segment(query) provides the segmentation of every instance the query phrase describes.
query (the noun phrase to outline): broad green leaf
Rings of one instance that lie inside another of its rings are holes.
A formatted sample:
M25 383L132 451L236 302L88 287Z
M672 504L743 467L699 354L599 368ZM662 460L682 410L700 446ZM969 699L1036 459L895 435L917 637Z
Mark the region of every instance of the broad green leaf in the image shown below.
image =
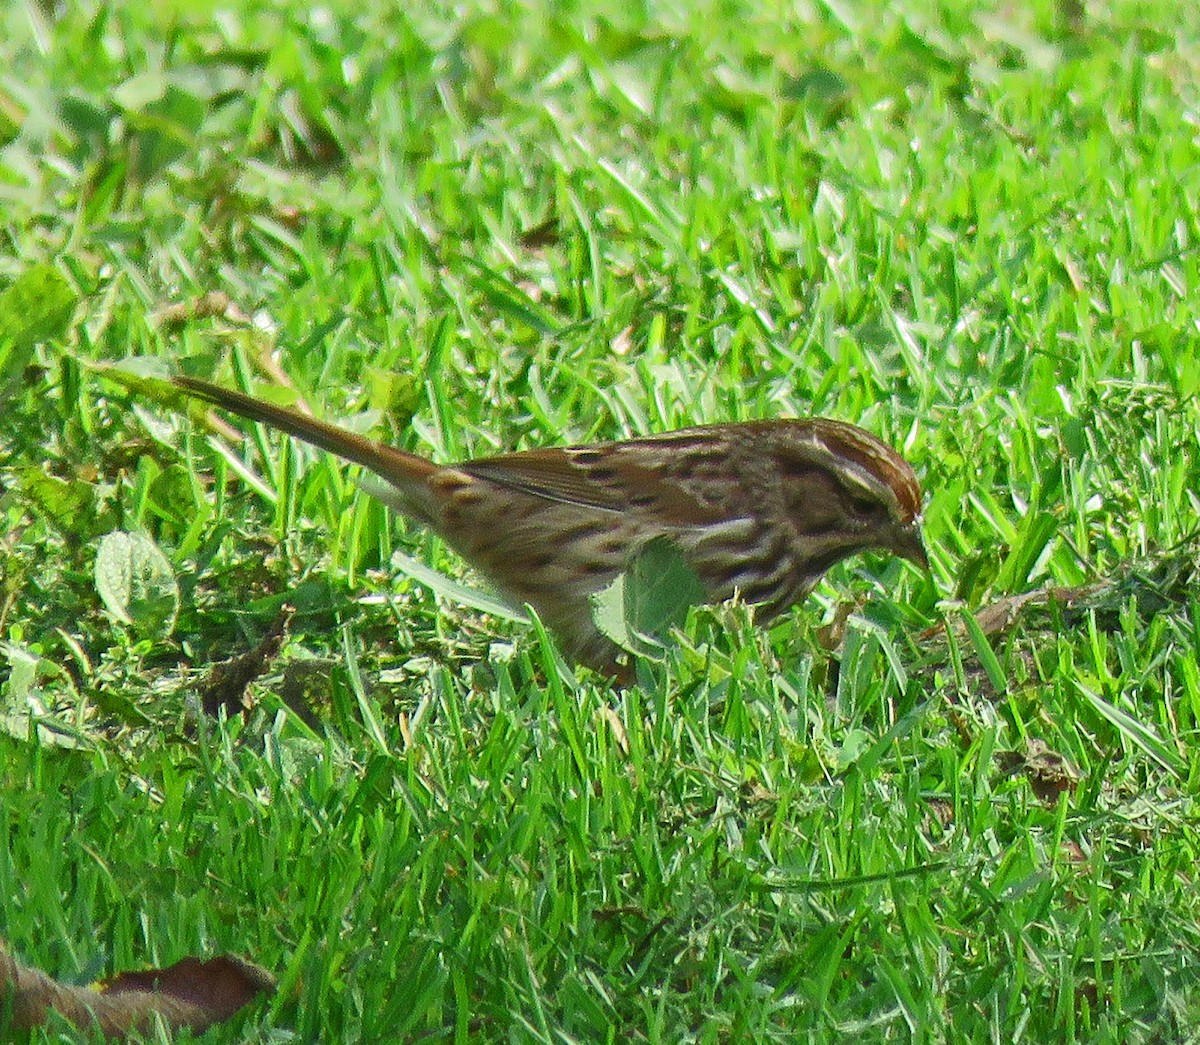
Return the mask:
M42 696L40 682L44 677L63 673L57 666L20 645L0 642L0 663L7 662L9 670L7 682L0 686L0 731L23 741L31 738L31 725L36 722L38 743L44 746L75 748L88 744L87 738L74 727L48 714Z
M669 628L683 623L690 608L705 601L706 593L698 577L678 547L667 538L657 538L639 550L626 571L624 606L626 621L641 635L657 635Z
M30 712L31 704L36 698L36 687L39 657L20 647L4 643L0 648L9 666L9 673L0 704L0 729L21 740L29 738Z
M156 545L142 534L118 531L103 537L98 551L95 567L95 584L102 601L113 616L132 627L143 638L164 638L170 635L174 627L179 605L178 585L170 563Z
M52 264L41 264L29 268L0 294L0 389L20 374L28 363L37 344L61 337L68 328L77 302L77 295L67 280Z
M94 485L81 480L70 480L48 473L42 467L31 466L18 470L19 487L24 496L48 516L59 522L78 521L84 516L93 514L96 497Z
M112 89L110 96L119 107L129 112L142 111L153 103L159 101L165 96L168 89L167 77L161 71L151 70L136 74Z
M626 570L610 585L592 597L593 617L600 631L624 648L644 654L659 643L655 641L673 627L683 623L690 607L701 604L706 600L706 593L697 576L679 548L669 538L656 538L642 547L631 560Z
M39 466L28 466L16 470L17 488L28 503L34 506L62 533L83 543L112 528L116 521L107 498L106 488L81 478L65 478L51 474Z

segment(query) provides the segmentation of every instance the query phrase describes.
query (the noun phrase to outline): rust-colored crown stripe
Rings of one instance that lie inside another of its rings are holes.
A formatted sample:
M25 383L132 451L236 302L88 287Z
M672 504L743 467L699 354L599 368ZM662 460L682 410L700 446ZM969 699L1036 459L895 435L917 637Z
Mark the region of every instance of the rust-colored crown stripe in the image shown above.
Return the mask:
M922 508L920 487L913 469L896 451L867 432L846 423L819 418L820 434L831 450L854 461L885 480L892 489L904 514L904 522L910 522L921 514Z

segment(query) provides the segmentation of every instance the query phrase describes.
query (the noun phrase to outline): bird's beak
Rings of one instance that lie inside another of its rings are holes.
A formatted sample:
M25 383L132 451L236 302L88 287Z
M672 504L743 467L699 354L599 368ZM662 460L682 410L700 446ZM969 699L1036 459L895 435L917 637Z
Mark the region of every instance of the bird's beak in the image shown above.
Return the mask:
M919 527L919 522L915 521L910 525L896 528L891 546L891 550L897 555L911 562L926 572L930 572L930 565Z

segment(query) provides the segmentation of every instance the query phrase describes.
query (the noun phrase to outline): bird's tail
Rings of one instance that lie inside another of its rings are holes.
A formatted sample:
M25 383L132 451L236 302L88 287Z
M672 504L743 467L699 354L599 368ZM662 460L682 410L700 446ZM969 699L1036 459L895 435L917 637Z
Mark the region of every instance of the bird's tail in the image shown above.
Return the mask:
M311 417L298 411L195 378L175 376L170 379L174 385L189 396L205 401L231 413L271 426L340 457L363 466L399 488L410 487L414 481L419 482L439 468L435 463L418 455L406 452Z

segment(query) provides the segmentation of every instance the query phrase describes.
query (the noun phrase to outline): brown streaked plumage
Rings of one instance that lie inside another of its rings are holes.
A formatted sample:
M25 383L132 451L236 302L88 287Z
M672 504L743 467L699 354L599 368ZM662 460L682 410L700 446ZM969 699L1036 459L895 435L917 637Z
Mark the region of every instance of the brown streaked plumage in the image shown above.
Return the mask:
M638 548L657 537L672 539L694 568L712 603L739 595L757 606L758 620L768 620L805 598L830 565L872 547L889 551L928 568L920 533L921 492L911 466L892 449L854 425L823 418L714 424L629 440L574 447L535 449L444 466L259 399L196 379L176 377L176 387L225 410L274 427L371 470L387 482L385 502L435 531L518 605L529 603L577 659L603 671L620 673L619 649L594 626L589 597L615 580Z

